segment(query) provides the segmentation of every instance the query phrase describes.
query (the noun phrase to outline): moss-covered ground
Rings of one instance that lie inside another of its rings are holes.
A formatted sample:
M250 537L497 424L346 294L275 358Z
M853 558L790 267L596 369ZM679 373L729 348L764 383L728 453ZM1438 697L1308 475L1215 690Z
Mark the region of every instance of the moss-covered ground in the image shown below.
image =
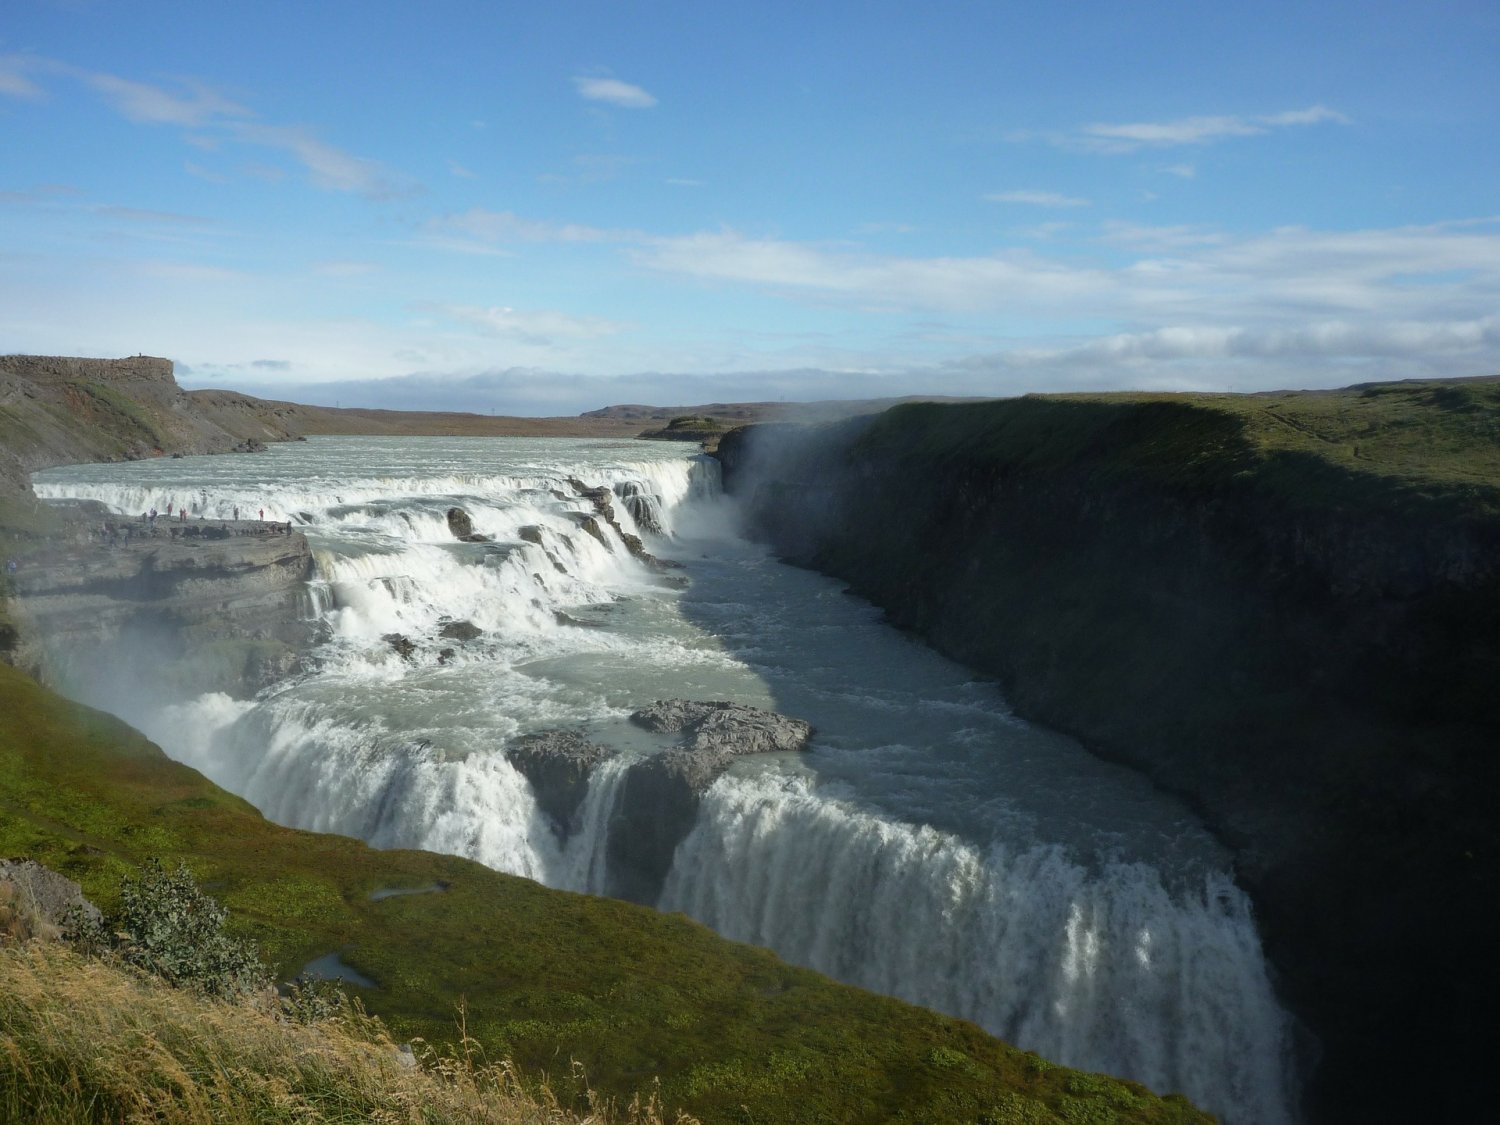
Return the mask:
M1500 379L1496 378L1368 384L1335 390L1229 394L1140 393L1033 395L1021 399L957 405L921 403L893 407L873 423L860 441L865 450L895 444L911 453L911 432L922 434L922 453L934 459L996 462L1032 470L1095 464L1104 473L1139 475L1180 486L1214 485L1253 468L1265 485L1281 481L1280 498L1296 508L1344 510L1373 507L1389 511L1439 502L1470 514L1500 513Z
M573 1061L597 1090L626 1097L659 1076L664 1101L713 1121L1205 1121L1180 1097L1158 1098L1137 1085L1060 1068L989 1037L975 1026L829 981L762 950L725 941L692 921L620 902L553 891L458 858L408 851L378 851L351 839L282 829L188 768L172 762L134 730L106 715L66 701L0 663L0 855L31 856L78 881L106 906L121 878L150 856L187 864L286 978L309 960L332 951L379 986L356 991L400 1036L451 1041L457 1004L467 1007L467 1029L492 1058L511 1057L528 1074L546 1073L562 1096L574 1095ZM370 900L371 891L435 885L446 891Z

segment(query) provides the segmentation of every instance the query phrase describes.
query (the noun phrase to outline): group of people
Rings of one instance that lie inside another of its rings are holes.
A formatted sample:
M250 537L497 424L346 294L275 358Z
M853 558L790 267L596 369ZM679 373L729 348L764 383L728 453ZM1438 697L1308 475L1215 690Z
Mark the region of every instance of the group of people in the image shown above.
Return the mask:
M232 508L234 526L223 520L212 530L219 533L214 538L230 535L263 534L292 534L292 522L266 522L264 508L257 509L258 526L240 527L240 508L236 506ZM162 509L153 507L141 514L140 521L146 528L145 535L158 536L157 521L174 520L172 503L168 500ZM117 525L107 521L100 529L104 540L112 544L131 537L133 532L130 524ZM172 527L171 532L172 537L201 535L197 529ZM187 508L179 505L176 509L175 523L188 524ZM200 514L197 521L200 525L209 523L205 514ZM134 535L143 534L135 530Z

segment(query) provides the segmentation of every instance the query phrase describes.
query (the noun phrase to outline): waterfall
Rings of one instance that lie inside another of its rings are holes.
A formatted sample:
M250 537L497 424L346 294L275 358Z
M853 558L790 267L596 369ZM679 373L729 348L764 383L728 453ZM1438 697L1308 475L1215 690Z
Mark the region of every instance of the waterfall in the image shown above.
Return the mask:
M377 846L447 851L566 889L600 894L609 884L609 844L631 762L645 752L624 717L657 697L725 698L788 710L821 728L812 752L797 762L742 763L710 787L668 873L659 904L848 982L948 1012L1064 1064L1126 1075L1164 1092L1180 1090L1231 1124L1292 1122L1287 1018L1274 1001L1251 912L1213 844L1180 808L1141 781L1011 717L992 688L891 631L827 580L780 566L737 536L712 462L650 443L319 439L252 456L82 467L38 474L38 495L98 500L127 515L173 503L193 517L291 520L309 538L317 569L307 603L327 635L306 670L246 701L212 693L164 708L144 725L165 749L285 825L357 836ZM503 752L521 734L573 726L622 752L596 769L564 840ZM630 555L626 535L687 566L663 576ZM485 542L456 542L445 512L461 506ZM616 529L579 493L572 481L609 490Z
M1169 893L1159 872L1147 865L1114 863L1090 872L1053 845L974 847L929 827L892 822L812 790L805 779L725 776L706 794L695 829L678 849L659 907L682 911L731 938L771 947L788 959L845 981L971 1020L995 1034L1065 1065L1131 1076L1160 1091L1180 1090L1230 1121L1270 1124L1292 1121L1291 1095L1282 1078L1286 1024L1267 977L1247 899L1224 875L1209 875L1198 885Z

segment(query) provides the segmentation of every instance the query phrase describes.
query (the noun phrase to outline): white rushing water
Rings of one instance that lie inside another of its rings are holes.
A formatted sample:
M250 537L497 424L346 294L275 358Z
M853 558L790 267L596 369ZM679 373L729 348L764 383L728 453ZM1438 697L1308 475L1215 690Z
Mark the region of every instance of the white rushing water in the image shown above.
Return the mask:
M786 567L738 536L711 463L674 444L585 440L320 438L247 455L52 469L35 477L40 496L97 499L126 514L186 507L190 517L290 520L313 544L318 571L310 601L326 629L312 669L244 701L213 693L130 716L169 751L284 824L354 835L380 846L445 850L556 886L599 893L608 885L608 830L630 755L646 752L624 718L656 698L731 699L807 719L818 731L809 753L744 759L712 787L670 868L659 904L841 979L958 1015L1063 1064L1131 1076L1163 1092L1180 1090L1231 1123L1292 1121L1287 1018L1276 1004L1246 899L1229 878L1227 857L1184 809L1129 772L1094 759L1070 740L1014 719L993 687L880 623L878 612L820 576ZM596 770L572 835L562 842L503 751L519 735L566 726L627 752ZM681 561L686 585L668 582L633 558L607 526L603 544L579 525L593 509L568 480L614 488L617 519L659 555ZM491 544L455 542L444 513L460 505ZM464 643L441 637L442 626L463 620L485 631ZM409 662L381 638L393 632L417 644Z

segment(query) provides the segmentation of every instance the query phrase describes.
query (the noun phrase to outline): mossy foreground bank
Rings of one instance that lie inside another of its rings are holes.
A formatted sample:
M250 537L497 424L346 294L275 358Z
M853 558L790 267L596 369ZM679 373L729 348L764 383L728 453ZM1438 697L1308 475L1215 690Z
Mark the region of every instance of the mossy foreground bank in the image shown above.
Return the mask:
M186 862L285 976L329 952L377 985L357 991L399 1036L451 1041L457 1002L467 1003L467 1030L491 1059L509 1057L528 1075L545 1073L563 1098L578 1096L572 1063L604 1094L627 1098L660 1077L663 1102L713 1121L1208 1121L1181 1098L1159 1098L1137 1085L1059 1068L994 1039L972 1025L832 982L756 948L729 943L689 920L620 902L553 891L458 858L408 851L381 852L350 839L279 828L107 715L62 700L10 667L0 664L0 855L30 856L69 876L105 905L121 877L151 855ZM427 893L371 898L377 890L437 888Z
M1500 380L1474 380L1251 396L1126 395L1037 397L975 405L910 405L830 428L762 427L731 433L719 447L730 489L747 499L761 530L787 557L837 576L948 654L999 678L1018 712L1069 732L1191 800L1236 852L1240 879L1252 895L1284 995L1319 1040L1310 1053L1312 1114L1321 1121L1462 1120L1489 1103L1482 1047L1493 1037L1497 805L1500 781Z

